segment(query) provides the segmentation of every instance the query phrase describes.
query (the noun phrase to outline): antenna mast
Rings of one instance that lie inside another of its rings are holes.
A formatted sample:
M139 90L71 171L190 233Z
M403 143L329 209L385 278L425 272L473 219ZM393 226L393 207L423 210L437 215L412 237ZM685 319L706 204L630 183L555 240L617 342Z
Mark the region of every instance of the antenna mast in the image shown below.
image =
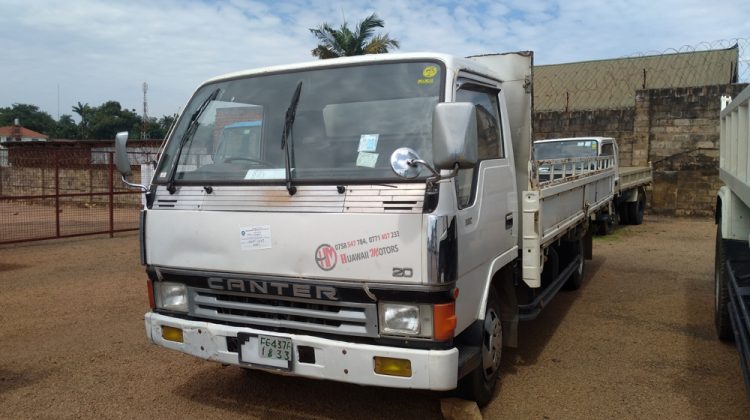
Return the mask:
M141 139L144 140L148 139L148 125L147 102L147 95L148 85L145 81L142 86L143 94L143 113L142 120L141 135Z

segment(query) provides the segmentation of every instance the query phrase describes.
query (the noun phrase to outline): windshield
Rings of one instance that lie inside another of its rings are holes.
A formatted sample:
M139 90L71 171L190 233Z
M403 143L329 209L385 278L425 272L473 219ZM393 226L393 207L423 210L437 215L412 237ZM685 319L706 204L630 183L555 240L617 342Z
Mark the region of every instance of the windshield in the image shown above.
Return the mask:
M534 160L543 160L573 158L593 157L598 155L598 143L594 140L567 140L563 141L541 142L534 143Z
M400 180L390 168L390 154L399 147L411 147L427 162L432 162L432 113L440 98L442 71L438 64L427 62L398 62L322 69L248 77L210 84L199 89L184 112L167 146L158 171L157 183L167 183L175 156L179 156L174 178L178 182L220 182L285 181L284 149L280 148L285 116L295 89L301 80L302 86L289 139L292 175L295 181L303 181ZM198 116L196 129L188 131L189 119L218 87L219 93Z

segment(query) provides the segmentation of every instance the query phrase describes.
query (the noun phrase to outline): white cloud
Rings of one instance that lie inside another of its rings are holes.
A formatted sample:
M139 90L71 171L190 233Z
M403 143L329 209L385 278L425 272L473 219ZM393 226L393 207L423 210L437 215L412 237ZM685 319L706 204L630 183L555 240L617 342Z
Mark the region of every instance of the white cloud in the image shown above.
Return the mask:
M750 32L750 1L722 0L707 3L701 0L651 2L646 0L601 2L593 0L541 1L516 0L464 2L441 0L425 3L378 0L366 3L351 0L305 1L301 0L273 1L232 0L215 2L191 0L130 1L76 0L69 2L0 0L0 50L4 56L0 73L0 107L16 103L33 103L57 117L57 85L61 89L60 113L71 113L71 107L78 101L96 105L111 99L140 112L142 105L141 83L149 82L149 110L152 117L173 113L184 104L199 82L219 74L247 68L309 60L316 43L308 29L326 21L338 27L344 17L352 25L374 11L386 21L386 31L401 42L401 51L436 51L464 55L534 49L537 64L620 57L639 52L658 51L720 39L747 37Z

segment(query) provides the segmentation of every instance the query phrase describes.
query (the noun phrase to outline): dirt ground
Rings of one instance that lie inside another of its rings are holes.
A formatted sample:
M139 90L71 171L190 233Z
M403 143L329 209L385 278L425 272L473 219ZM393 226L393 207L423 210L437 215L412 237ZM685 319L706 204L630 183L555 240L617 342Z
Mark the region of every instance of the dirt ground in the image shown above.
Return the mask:
M138 261L137 235L123 234L115 238L86 238L0 247L0 417L5 418L145 418L296 418L361 418L418 419L440 418L440 393L372 388L246 371L201 360L147 344L142 319L147 306L145 274ZM518 349L504 352L501 383L493 401L481 411L486 419L668 418L748 418L750 411L734 346L716 340L712 324L714 224L708 220L664 219L649 217L642 226L620 228L613 235L594 240L594 259L587 264L584 285L578 292L562 292L535 321L521 324Z

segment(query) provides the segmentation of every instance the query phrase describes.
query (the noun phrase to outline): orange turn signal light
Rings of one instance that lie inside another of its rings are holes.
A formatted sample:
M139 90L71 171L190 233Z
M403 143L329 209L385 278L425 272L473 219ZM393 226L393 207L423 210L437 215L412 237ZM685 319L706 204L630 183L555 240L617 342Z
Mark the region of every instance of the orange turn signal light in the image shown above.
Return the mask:
M448 340L454 337L454 334L457 323L457 319L455 313L455 302L452 302L444 304L437 304L433 306L433 336L435 340Z

